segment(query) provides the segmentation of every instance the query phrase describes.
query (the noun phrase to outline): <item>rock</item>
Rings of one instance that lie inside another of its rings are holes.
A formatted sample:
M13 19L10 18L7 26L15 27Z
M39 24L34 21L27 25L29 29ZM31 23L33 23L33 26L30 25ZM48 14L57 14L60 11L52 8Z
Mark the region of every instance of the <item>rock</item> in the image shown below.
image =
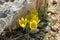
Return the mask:
M52 6L50 7L48 7L48 12L51 11L49 12L55 13L56 9L56 7Z
M0 18L5 18L7 15L8 14L0 13Z
M52 4L54 5L57 4L57 1L53 0Z
M55 25L51 27L53 29L51 30L57 31L58 30L58 26L56 25Z
M56 34L56 40L60 40L60 34Z
M5 3L0 5L0 34L7 26L11 24L11 21L12 21L13 17L23 7L22 5L23 5L23 3L24 1L23 0L20 0L18 1L18 0L16 1L16 0L10 0L10 3L9 0L1 0L0 4L2 2L4 2ZM16 4L16 2L19 2ZM18 4L18 5L17 5Z

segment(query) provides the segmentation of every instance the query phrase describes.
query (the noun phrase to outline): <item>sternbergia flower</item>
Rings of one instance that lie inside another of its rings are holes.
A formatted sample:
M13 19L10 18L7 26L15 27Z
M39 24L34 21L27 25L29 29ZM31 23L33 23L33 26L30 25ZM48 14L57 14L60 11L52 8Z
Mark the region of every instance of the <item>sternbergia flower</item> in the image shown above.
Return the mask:
M34 20L30 22L30 29L33 30L37 29L38 25L36 21L35 22Z
M23 28L25 28L27 23L27 19L24 19L22 16L21 21L19 18L19 25Z
M26 28L27 25L31 30L33 30L37 29L38 25L38 24L40 21L40 19L39 19L37 10L32 10L29 15L26 15L23 19L23 16L20 20L19 18L19 24L22 28Z

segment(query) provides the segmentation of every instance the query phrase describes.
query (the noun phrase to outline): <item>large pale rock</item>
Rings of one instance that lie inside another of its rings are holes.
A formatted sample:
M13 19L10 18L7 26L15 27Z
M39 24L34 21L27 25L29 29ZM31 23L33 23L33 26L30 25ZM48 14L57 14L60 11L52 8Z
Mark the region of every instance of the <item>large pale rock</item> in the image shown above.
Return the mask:
M16 1L16 0L13 2L10 1L6 2L8 0L0 0L2 2L4 2L4 4L1 4L0 7L0 34L9 24L10 26L11 20L12 22L13 16L24 6L23 2L26 0L21 0L17 1L19 0Z

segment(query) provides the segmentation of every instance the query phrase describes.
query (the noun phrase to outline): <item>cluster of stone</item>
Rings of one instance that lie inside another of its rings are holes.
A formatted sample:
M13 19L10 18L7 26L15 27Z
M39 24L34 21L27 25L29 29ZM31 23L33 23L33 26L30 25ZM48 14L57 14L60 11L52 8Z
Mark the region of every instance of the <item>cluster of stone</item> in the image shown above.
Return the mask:
M4 30L4 28L6 28L7 27L7 25L10 25L11 21L12 21L14 15L17 14L17 13L27 2L26 0L0 0L0 34ZM29 2L29 1L28 2Z

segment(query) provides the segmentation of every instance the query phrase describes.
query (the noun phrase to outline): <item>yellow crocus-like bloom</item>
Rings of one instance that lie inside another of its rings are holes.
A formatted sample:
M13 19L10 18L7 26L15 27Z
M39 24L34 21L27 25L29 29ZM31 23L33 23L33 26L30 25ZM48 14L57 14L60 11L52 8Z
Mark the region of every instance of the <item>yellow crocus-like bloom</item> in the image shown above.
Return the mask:
M19 25L23 28L25 28L27 23L27 19L25 17L25 20L22 16L21 21L19 18Z
M36 10L32 10L29 15L26 15L26 18L29 20L33 19L32 18L32 17L37 16L38 16L38 12Z
M37 25L36 21L31 21L30 24L30 29L33 30L37 29L38 25Z
M37 10L32 9L31 14L29 15L34 15L38 16L38 14Z
M32 17L31 21L34 20L38 23L37 24L40 22L39 18L37 16L33 16L35 17Z
M39 19L37 10L33 10L35 9L31 10L31 11L27 16L26 14L25 18L21 17L23 18L19 19L19 24L22 28L26 28L27 22L31 30L33 30L37 29L38 25L38 24L40 21L40 19Z

